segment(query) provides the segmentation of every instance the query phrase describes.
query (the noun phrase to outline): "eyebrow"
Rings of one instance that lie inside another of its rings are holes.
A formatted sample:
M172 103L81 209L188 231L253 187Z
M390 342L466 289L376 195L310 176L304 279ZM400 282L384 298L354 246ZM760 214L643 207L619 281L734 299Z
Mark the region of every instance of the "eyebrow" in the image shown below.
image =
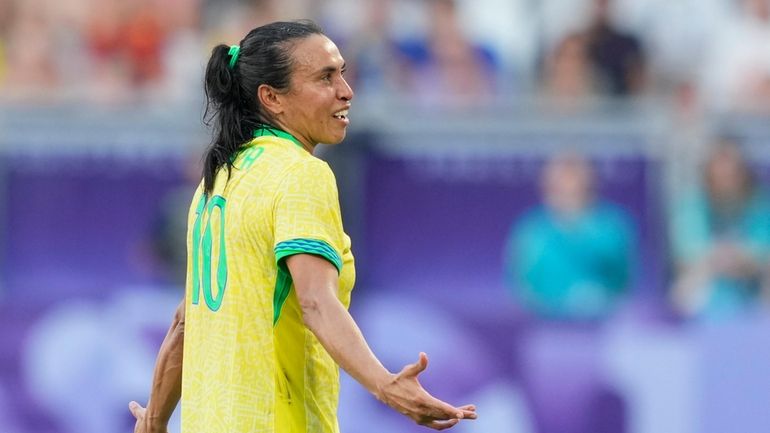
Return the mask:
M319 75L323 75L323 74L336 72L339 68L332 66L327 66L323 68L318 72ZM346 63L342 63L344 64L338 70L345 71L347 66Z

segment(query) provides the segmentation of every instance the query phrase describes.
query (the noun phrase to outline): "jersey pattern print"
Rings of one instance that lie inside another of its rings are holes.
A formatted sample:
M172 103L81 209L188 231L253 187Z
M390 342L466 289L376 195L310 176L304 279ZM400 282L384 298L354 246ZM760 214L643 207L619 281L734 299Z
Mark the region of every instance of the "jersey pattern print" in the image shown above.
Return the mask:
M336 414L339 389L338 367L303 322L300 309L285 260L293 254L313 254L327 259L339 272L339 299L347 308L355 278L354 262L348 236L343 232L336 181L329 166L303 149L294 138L279 130L264 129L236 156L230 174L224 168L217 174L212 193L205 195L200 184L193 198L188 217L188 258L186 292L186 315L181 412L183 433L334 433L339 431Z

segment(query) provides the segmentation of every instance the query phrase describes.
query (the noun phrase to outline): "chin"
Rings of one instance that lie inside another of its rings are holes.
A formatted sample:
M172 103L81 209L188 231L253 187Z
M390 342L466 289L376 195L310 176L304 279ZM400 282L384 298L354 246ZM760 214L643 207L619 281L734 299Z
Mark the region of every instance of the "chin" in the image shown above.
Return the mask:
M332 137L327 137L327 140L322 142L329 145L335 145L339 144L344 140L346 136L346 132L344 132L340 135L339 135Z

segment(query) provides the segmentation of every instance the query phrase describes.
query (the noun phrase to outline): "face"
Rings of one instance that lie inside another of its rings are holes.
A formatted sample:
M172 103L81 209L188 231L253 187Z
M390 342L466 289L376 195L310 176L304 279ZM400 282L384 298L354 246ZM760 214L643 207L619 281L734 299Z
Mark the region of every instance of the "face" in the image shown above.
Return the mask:
M766 0L744 0L744 7L748 12L748 13L762 21L766 21L770 20L770 1Z
M569 215L581 212L590 203L592 192L592 172L587 162L576 156L562 156L550 161L545 168L543 178L544 199L550 208L559 213Z
M276 96L280 102L280 112L275 116L279 125L298 139L311 151L317 143L336 144L344 139L349 122L348 113L353 95L353 91L344 79L345 63L336 45L324 35L313 35L296 43L293 52L294 64L289 91Z
M741 155L737 149L732 147L726 147L716 151L711 157L708 162L706 175L708 180L712 198L718 201L731 201L743 198L748 181L749 176Z

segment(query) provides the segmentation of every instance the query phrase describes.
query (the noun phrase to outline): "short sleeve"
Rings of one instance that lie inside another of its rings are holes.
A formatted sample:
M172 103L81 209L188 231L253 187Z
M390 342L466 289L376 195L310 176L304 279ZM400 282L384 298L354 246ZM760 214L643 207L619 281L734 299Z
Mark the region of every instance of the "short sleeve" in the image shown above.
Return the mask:
M338 191L333 173L326 163L317 159L309 159L295 164L287 170L278 191L274 205L274 248L276 263L281 270L286 271L285 258L295 254L312 254L324 258L333 264L340 273L342 266L342 241L344 237L339 207Z

